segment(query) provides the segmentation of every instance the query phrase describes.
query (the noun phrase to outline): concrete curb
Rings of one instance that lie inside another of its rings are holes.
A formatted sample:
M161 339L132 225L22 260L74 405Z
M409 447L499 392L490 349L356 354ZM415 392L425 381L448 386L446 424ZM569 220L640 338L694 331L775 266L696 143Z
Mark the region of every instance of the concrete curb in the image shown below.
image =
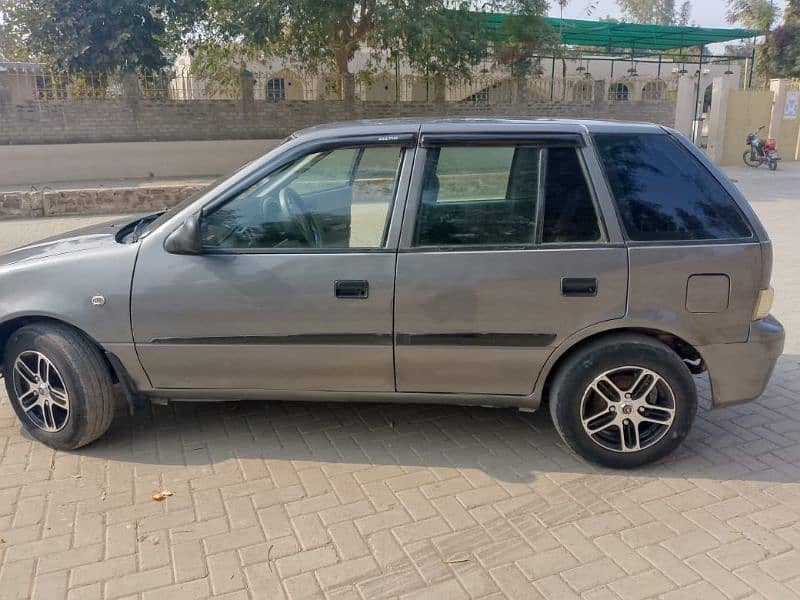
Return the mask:
M173 206L192 194L207 186L201 184L184 184L114 188L102 188L63 190L43 190L20 192L0 192L0 219L60 216L95 215L152 212Z

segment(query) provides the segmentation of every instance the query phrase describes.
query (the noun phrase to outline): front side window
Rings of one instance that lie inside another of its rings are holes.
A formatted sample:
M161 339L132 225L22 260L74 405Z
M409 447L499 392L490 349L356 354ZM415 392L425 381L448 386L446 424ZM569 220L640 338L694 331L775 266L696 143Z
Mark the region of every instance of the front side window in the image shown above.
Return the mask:
M415 246L492 246L595 242L602 240L600 220L576 147L543 148L520 145L488 147L446 147L429 149L426 160L421 199L415 232Z
M208 250L243 249L296 249L381 248L384 244L402 156L402 149L398 145L354 148L341 148L309 154L268 175L203 218L202 229L204 248Z
M596 146L628 237L635 241L682 241L750 238L752 233L732 198L707 169L673 138L665 134L599 134L594 136Z

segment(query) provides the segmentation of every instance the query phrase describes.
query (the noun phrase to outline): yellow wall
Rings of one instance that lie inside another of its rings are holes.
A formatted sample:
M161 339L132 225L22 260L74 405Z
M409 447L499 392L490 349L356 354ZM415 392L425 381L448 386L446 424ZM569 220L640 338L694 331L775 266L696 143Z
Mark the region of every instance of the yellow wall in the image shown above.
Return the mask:
M800 160L800 156L796 154L798 149L797 145L798 135L800 132L800 116L793 120L782 119L780 129L780 135L777 141L777 148L779 153L783 160Z
M742 155L746 149L745 141L748 133L754 131L761 125L769 125L772 107L772 92L768 90L741 90L737 89L729 91L724 139L724 149L720 165L727 165L740 164L742 160ZM761 134L764 138L768 134L766 129ZM787 139L782 129L781 137Z

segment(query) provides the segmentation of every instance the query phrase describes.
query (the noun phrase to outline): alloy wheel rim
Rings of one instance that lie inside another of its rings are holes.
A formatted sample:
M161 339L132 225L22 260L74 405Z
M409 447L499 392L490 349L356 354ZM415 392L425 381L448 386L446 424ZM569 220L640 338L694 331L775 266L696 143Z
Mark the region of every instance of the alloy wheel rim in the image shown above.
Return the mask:
M39 429L52 434L60 430L68 423L70 412L70 401L63 379L54 364L43 354L37 351L25 351L18 355L13 366L13 385L17 401L31 423Z
M592 381L584 392L581 402L580 415L583 430L594 443L607 450L624 453L640 452L658 443L670 429L675 417L676 406L675 395L666 380L657 373L647 368L636 366L625 366L606 371Z

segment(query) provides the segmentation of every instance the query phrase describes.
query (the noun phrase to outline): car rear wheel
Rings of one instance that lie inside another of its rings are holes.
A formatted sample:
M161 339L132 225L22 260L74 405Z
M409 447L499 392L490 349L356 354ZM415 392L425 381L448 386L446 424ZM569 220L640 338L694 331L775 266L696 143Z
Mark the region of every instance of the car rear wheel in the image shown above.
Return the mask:
M689 370L671 349L657 340L637 335L619 335L591 343L568 358L555 377L550 394L550 408L555 426L570 449L589 461L612 468L631 468L654 462L674 451L688 434L697 410L696 389Z
M115 405L112 379L106 364L98 348L77 331L59 324L37 323L20 328L11 335L5 347L3 371L7 393L18 418L31 436L53 448L61 450L75 449L90 443L107 431L113 418Z

